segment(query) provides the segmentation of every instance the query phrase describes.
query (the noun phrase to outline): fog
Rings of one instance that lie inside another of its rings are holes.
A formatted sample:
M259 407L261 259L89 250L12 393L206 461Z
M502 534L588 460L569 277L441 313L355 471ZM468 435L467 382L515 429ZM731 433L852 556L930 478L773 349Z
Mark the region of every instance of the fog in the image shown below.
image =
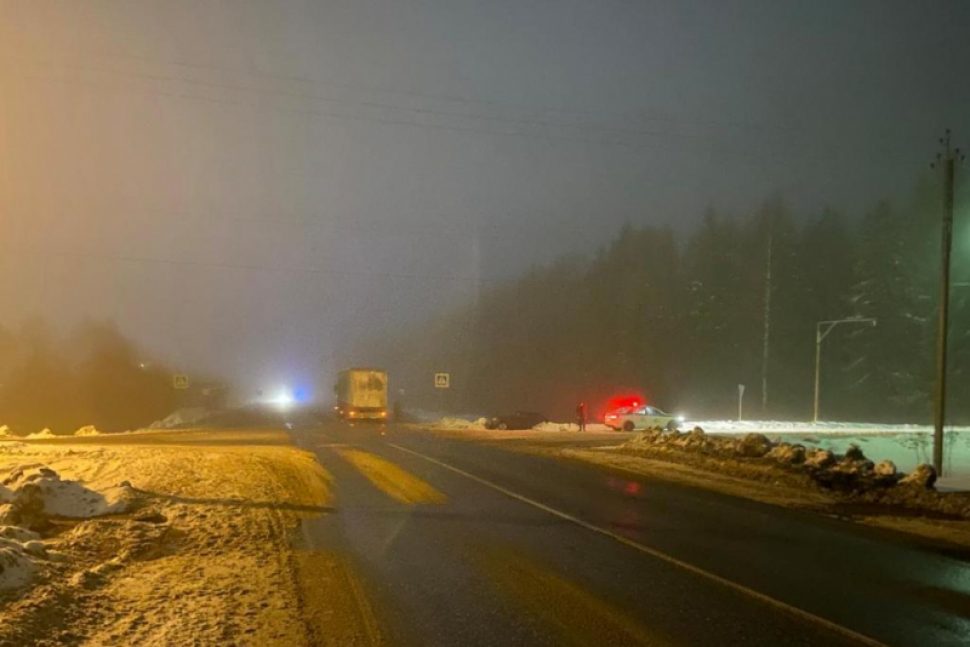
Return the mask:
M249 393L283 384L327 392L334 372L347 363L371 361L357 349L363 339L390 338L564 253L591 254L614 238L623 224L672 227L678 235L693 230L709 207L735 214L753 213L768 196L781 196L796 215L833 206L856 218L879 199L904 199L937 150L936 139L945 126L970 145L968 2L559 2L407 0L325 2L0 0L0 324L14 330L38 318L64 336L85 320L112 321L144 354L179 372L223 376Z

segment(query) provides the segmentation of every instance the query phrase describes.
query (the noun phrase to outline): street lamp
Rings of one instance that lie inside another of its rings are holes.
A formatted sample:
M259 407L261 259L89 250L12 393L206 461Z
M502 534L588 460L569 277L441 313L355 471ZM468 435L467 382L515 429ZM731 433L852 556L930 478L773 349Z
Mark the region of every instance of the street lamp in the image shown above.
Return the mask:
M853 317L836 320L818 321L816 327L815 377L814 384L814 405L813 422L818 422L819 408L820 378L821 344L825 337L837 326L841 324L850 324L865 323L876 327L876 319L871 318Z

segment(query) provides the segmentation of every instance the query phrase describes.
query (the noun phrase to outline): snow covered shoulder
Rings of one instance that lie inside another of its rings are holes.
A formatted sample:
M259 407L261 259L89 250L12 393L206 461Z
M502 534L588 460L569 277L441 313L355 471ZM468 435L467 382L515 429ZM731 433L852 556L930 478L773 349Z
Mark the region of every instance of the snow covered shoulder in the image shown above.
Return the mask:
M0 484L0 591L15 589L30 584L38 573L44 570L45 563L56 560L58 553L50 551L39 532L52 528L51 519L58 517L80 519L127 512L134 506L138 496L127 482L100 492L88 488L76 481L62 479L56 471L44 466L29 465L12 469Z
M150 645L195 644L305 644L305 629L293 567L293 535L302 518L323 513L330 499L328 476L310 454L292 446L284 432L162 432L102 436L88 428L75 443L69 436L56 443L44 438L0 442L0 645L57 644L127 644Z

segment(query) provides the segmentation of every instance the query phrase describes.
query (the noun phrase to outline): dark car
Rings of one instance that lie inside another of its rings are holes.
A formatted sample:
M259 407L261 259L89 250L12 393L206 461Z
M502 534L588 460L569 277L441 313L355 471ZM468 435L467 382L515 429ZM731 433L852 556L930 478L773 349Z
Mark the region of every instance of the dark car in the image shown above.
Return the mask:
M498 416L490 418L486 421L485 426L488 429L511 430L521 430L530 429L535 426L548 420L547 416L534 412L527 412L519 411L508 415Z

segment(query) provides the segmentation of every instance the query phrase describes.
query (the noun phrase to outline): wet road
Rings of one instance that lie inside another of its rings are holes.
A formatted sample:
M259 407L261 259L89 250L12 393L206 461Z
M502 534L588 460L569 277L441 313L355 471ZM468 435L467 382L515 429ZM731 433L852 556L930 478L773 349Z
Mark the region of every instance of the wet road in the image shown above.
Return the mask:
M640 477L621 476L594 466L511 451L501 446L404 429L351 428L336 422L293 432L296 442L314 452L333 480L337 503L333 512L306 523L305 533L312 547L345 554L358 580L357 602L368 642L398 645L839 645L970 645L970 563L897 542L881 533L821 517Z

